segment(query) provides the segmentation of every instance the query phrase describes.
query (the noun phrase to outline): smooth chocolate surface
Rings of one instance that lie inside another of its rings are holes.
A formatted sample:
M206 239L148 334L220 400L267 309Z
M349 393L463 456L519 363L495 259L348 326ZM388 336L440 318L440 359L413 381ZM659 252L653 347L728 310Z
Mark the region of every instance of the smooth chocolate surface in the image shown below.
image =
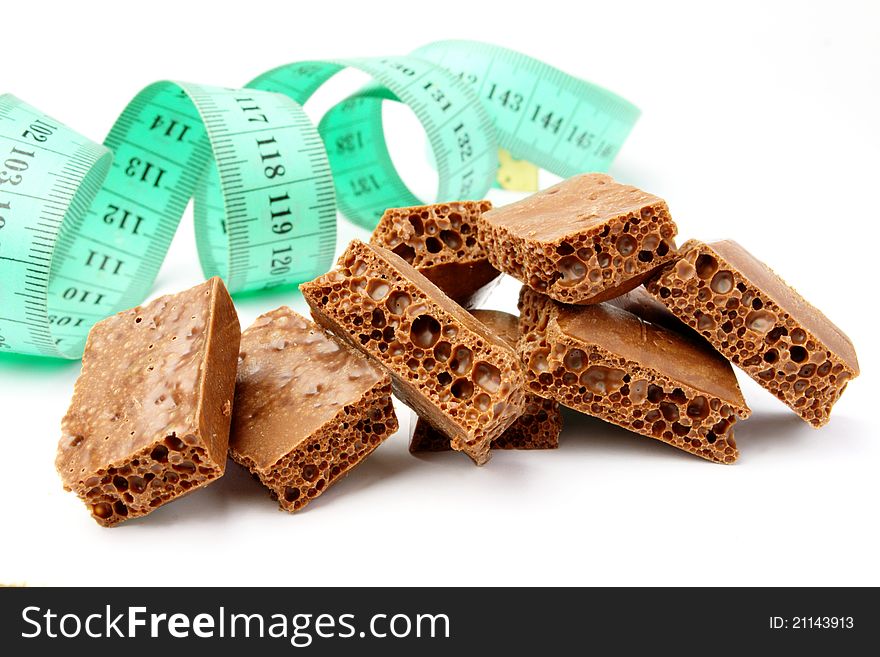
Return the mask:
M681 259L663 269L646 286L648 291L682 321L700 333L723 354L812 425L818 427L828 422L833 405L840 397L848 382L860 373L855 349L849 338L821 312L810 304L768 267L732 240L707 243L691 239L681 247Z
M404 259L460 305L468 308L486 295L500 274L489 262L486 252L476 238L478 217L493 207L489 201L459 201L439 204L387 209L371 236L370 243L390 250Z
M610 304L601 304L587 309L561 305L554 311L555 322L562 334L582 343L596 343L606 350L629 361L654 370L674 380L687 381L691 387L734 404L742 403L743 399L728 362L714 350L705 348L701 341L690 339L645 320L637 315L620 309Z
M586 306L565 306L524 286L520 299L520 330L519 352L526 366L528 389L535 394L554 399L566 406L597 417L719 463L732 463L738 455L733 435L734 423L750 414L729 363L702 339L689 333L677 333L609 303Z
M674 332L683 333L692 336L700 336L680 320L663 304L656 300L642 285L628 292L608 301L607 303L651 323L668 329Z
M300 509L366 458L380 443L398 429L392 405L390 377L383 369L287 307L282 307L261 316L242 334L229 453L232 458L249 469L268 487L284 509L291 511Z
M478 236L492 265L536 290L562 302L573 304L597 303L615 297L636 287L657 268L674 258L676 227L663 200L634 187L620 184L605 174L582 174L510 205L490 210L482 214L478 223Z
M220 278L214 278L187 291L163 297L105 319L92 328L84 351L82 368L68 412L63 419L56 466L66 488L79 494L98 522L108 527L129 518L145 515L161 505L218 478L224 473L240 336L240 327L234 306Z
M300 287L316 321L384 365L392 375L395 393L422 417L451 437L453 449L466 452L478 465L488 460L490 442L498 436L522 413L524 396L522 368L512 348L445 295L441 290L397 255L387 250L354 240L330 272Z
M475 309L468 312L485 326L496 336L515 349L519 338L519 321L517 316L506 312L486 309Z
M527 392L525 399L525 408L522 415L502 434L491 442L491 449L550 449L558 447L558 440L562 425L562 416L557 402ZM518 318L508 313L499 311L478 309L470 313L503 340L515 348L518 338ZM433 427L425 420L420 418L416 424L410 444L410 451L414 453L428 451L445 451L451 449L449 437Z

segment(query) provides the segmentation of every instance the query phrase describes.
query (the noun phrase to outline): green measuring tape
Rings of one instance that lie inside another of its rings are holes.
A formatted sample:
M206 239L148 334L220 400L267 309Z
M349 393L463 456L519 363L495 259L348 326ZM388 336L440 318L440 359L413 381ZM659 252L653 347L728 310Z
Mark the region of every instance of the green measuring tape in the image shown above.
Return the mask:
M146 298L186 206L193 197L197 248L205 276L221 275L231 292L264 289L310 280L330 268L335 248L337 208L354 222L371 229L386 208L423 203L406 186L393 165L385 141L380 106L387 100L406 103L422 123L435 157L439 179L438 200L482 198L495 180L499 147L565 178L581 171L606 171L638 116L638 110L623 99L519 53L481 43L446 40L425 46L409 56L293 63L264 73L240 90L161 81L147 87L132 100L100 146L9 94L0 96L0 351L68 358L80 357L89 328L97 321ZM369 74L373 81L332 108L315 127L300 107L325 81L347 66Z

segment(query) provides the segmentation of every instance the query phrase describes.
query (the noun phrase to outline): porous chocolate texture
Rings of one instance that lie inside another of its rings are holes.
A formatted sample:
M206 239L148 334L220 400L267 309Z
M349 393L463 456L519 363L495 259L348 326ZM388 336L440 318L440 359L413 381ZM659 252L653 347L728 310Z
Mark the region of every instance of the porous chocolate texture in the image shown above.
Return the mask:
M702 339L669 330L609 303L586 306L565 306L524 286L520 296L520 330L519 353L525 364L529 390L535 394L554 399L564 405L666 443L718 463L732 463L739 457L732 430L735 422L750 415L729 362Z
M665 201L634 187L620 184L605 174L582 174L513 204L483 212L478 223L478 236L493 266L558 301L571 304L590 304L610 299L637 287L657 268L675 257L674 238L678 230L671 218Z
M545 399L531 393L525 393L525 411L508 429L491 443L491 449L552 449L558 447L558 440L562 425L562 418L558 403L553 400ZM518 337L518 318L511 314L499 311L477 309L470 312L496 335L515 348ZM420 418L416 424L410 444L411 453L431 451L445 451L451 449L449 437L433 427L425 420Z
M224 474L241 327L234 306L220 278L215 278L179 294L163 296L146 305L127 310L95 324L89 334L71 404L62 421L62 433L55 463L66 490L72 490L83 500L97 522L107 527L149 513L164 504L213 481Z
M681 247L681 259L665 268L646 284L646 289L681 320L700 333L724 355L813 426L819 427L828 422L832 406L840 397L850 380L860 373L854 346L848 337L822 313L804 299L768 267L735 242L730 240L707 243L691 239Z
M556 401L542 398L527 392L524 412L503 434L491 442L491 449L526 450L551 449L558 448L558 441L562 426L562 418L559 405ZM419 418L414 429L409 448L411 453L447 451L451 449L449 437L433 427L426 420Z
M523 412L524 396L522 368L514 350L450 299L437 287L400 257L390 251L354 240L341 257L333 270L300 287L316 321L384 365L392 375L395 394L434 426L450 436L453 449L466 452L478 465L488 460L490 444Z
M383 369L286 306L260 316L242 335L229 452L231 458L248 469L267 487L284 510L296 511L321 494L361 462L398 428L391 397L391 379Z
M462 201L431 205L387 209L371 236L370 243L390 250L400 256L459 304L466 307L476 304L492 287L489 283L496 281L500 274L489 262L487 254L477 239L477 218L493 206L488 200L476 201Z

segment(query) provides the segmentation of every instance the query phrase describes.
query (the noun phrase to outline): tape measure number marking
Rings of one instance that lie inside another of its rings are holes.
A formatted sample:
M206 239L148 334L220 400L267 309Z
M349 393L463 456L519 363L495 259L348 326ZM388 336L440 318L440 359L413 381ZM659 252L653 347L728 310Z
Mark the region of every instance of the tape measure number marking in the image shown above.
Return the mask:
M72 358L80 356L90 325L107 315L140 302L148 293L190 198L195 198L195 234L204 275L221 275L232 292L269 288L310 279L329 268L336 245L336 204L348 217L371 230L385 208L422 203L409 189L394 167L385 142L381 108L384 101L405 102L425 128L438 170L438 200L482 198L495 180L500 145L515 159L530 161L564 177L586 170L606 170L639 113L625 100L519 53L481 43L455 41L429 44L409 56L301 62L274 69L253 80L244 90L165 81L148 86L130 102L100 146L10 95L0 96L0 350ZM328 78L347 66L368 73L374 80L332 108L315 128L300 107Z

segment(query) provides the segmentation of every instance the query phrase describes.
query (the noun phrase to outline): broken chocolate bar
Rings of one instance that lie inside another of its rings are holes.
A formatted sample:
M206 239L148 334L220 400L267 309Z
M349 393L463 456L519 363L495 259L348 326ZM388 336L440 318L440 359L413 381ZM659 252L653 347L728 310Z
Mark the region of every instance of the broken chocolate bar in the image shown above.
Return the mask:
M522 368L513 349L489 331L404 260L390 251L354 240L341 257L333 270L300 287L316 321L384 365L392 374L395 393L421 416L450 437L453 449L465 452L479 465L489 458L489 445L522 413L524 392Z
M646 285L647 289L679 318L708 339L719 351L813 426L818 427L828 422L831 410L851 379L859 375L858 360L852 343L847 336L824 315L805 300L768 267L735 242L729 240L707 243L691 239L682 246L680 260L664 269Z
M362 461L398 427L392 404L390 378L384 370L287 307L282 307L259 317L242 335L229 453L233 460L247 468L267 487L285 511L296 511L318 496Z
M527 393L525 397L525 409L522 415L502 434L491 442L491 449L552 449L558 447L558 438L563 424L558 402ZM471 314L507 343L515 347L518 337L518 318L508 313L490 310L472 310ZM415 427L410 444L411 453L431 451L445 451L451 449L449 438L440 431L431 427L427 421L420 418Z
M554 449L558 447L558 441L562 425L561 411L557 402L527 393L524 412L503 434L491 442L491 449L527 450ZM414 429L409 448L410 453L447 451L451 449L449 437L431 426L429 422L419 418Z
M96 324L90 331L71 405L62 422L62 434L55 464L67 490L73 490L86 504L96 521L107 527L149 513L159 506L214 481L224 473L241 328L234 307L221 279L213 278L203 284L178 294L161 297L148 304L119 313Z
M674 258L676 229L664 200L633 187L620 184L605 174L582 174L518 202L482 213L478 223L478 237L493 266L558 301L571 304L590 304L610 299L635 288L660 266Z
M690 329L687 325L677 318L663 305L658 302L642 285L633 290L608 301L608 303L639 317L648 322L668 329L675 332L685 333L693 338L697 338L698 334Z
M497 280L501 273L489 263L486 252L476 238L477 218L492 207L489 201L462 201L431 205L386 209L369 242L390 250L400 256L459 304L466 307L476 304L492 287L488 284Z
M733 435L733 424L750 414L729 363L700 337L672 331L609 303L586 306L565 306L524 286L520 298L520 330L519 353L525 364L529 391L556 400L565 406L597 417L719 463L733 463L738 455Z

